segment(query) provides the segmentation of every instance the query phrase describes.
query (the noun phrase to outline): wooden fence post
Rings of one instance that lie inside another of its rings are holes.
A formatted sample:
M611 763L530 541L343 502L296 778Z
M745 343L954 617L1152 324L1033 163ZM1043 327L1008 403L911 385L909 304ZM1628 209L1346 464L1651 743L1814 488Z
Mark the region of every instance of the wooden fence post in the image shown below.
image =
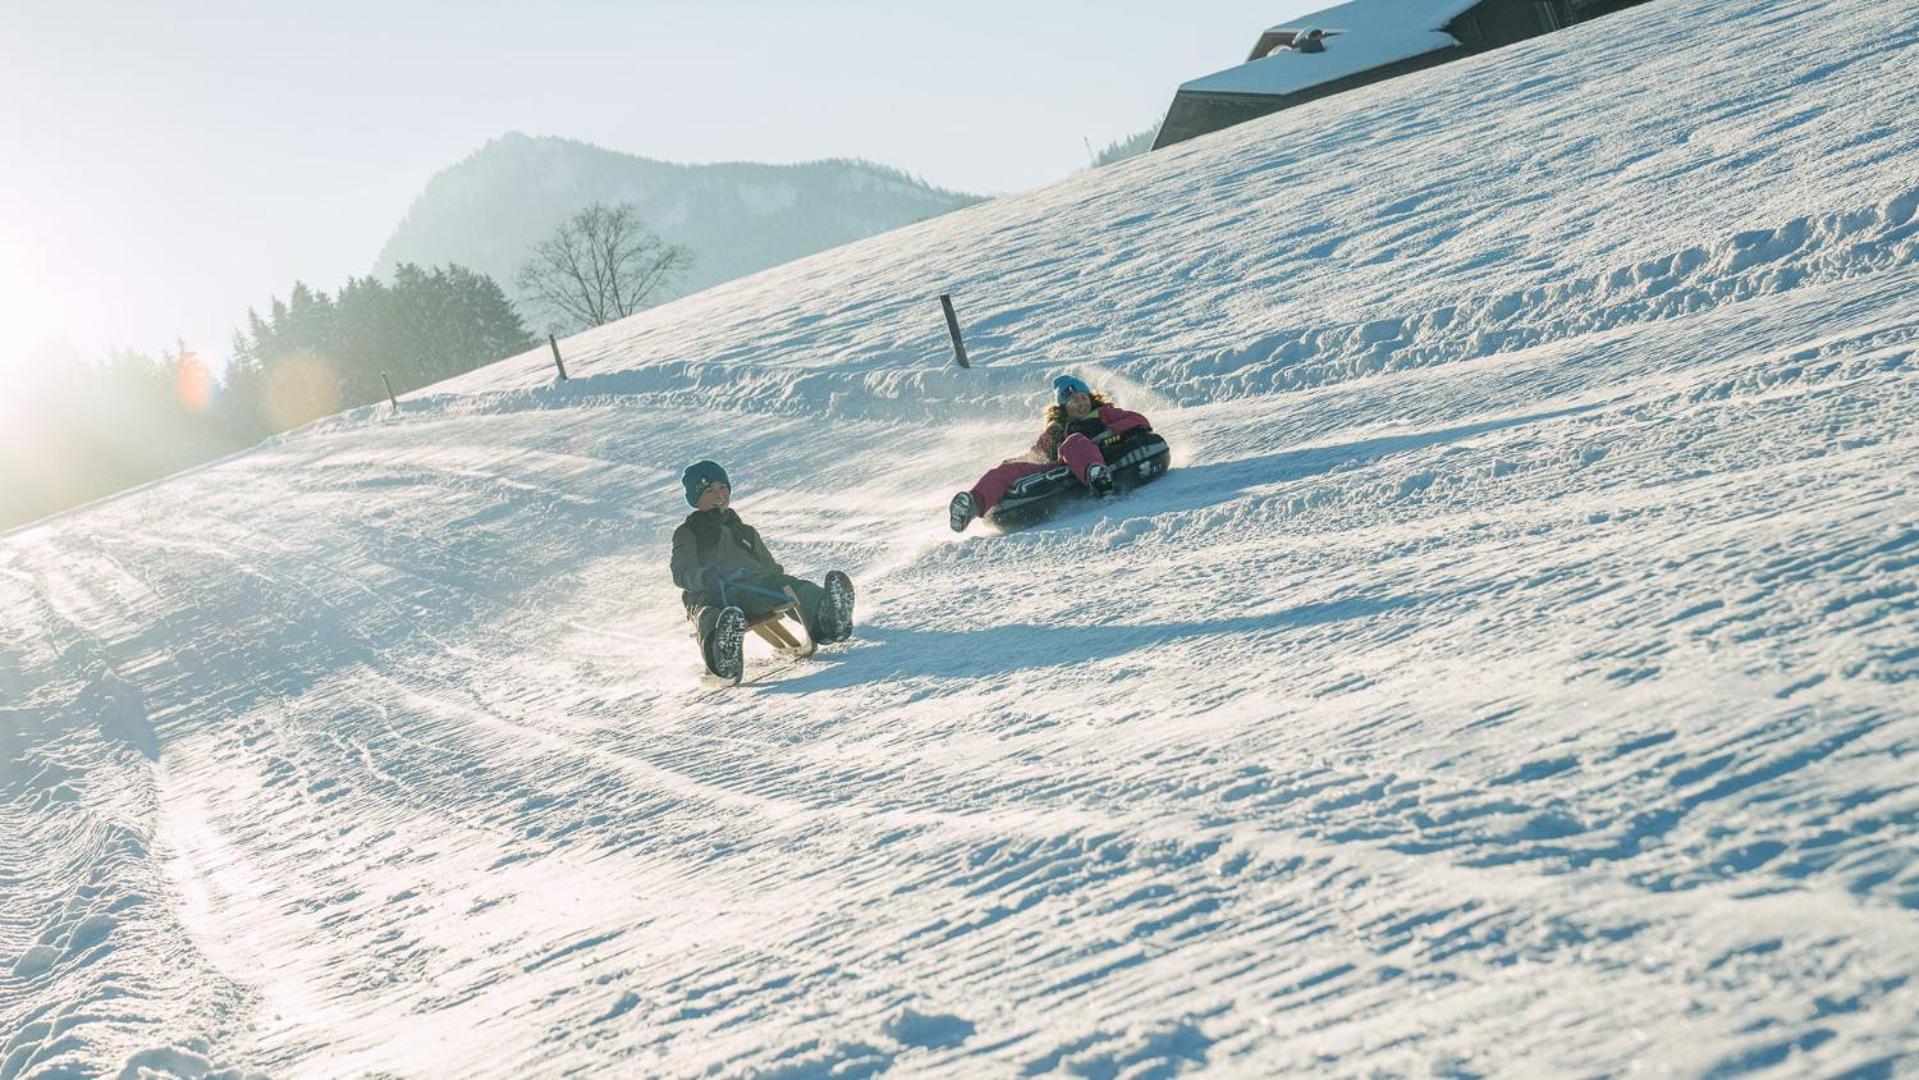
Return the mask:
M558 372L559 381L567 381L568 377L560 353L555 336L549 333L549 341L555 365Z
M942 306L954 353L954 361L962 368L970 368L970 365L953 304L949 293L943 293L938 296Z
M381 377L389 398L393 411L397 412L398 408L397 398L395 395L389 379L386 373L382 372Z

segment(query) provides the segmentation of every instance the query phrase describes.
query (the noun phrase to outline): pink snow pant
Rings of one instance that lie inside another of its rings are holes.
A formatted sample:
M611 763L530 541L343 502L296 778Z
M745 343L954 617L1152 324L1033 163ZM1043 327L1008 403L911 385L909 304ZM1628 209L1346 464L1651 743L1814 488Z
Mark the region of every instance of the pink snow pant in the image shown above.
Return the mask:
M988 470L970 490L977 513L984 513L999 502L1010 486L1019 479L1054 468L1055 463L1037 463L1024 459L1009 459ZM1059 458L1081 482L1086 482L1087 473L1091 466L1103 463L1103 457L1097 445L1081 433L1067 436L1059 448Z

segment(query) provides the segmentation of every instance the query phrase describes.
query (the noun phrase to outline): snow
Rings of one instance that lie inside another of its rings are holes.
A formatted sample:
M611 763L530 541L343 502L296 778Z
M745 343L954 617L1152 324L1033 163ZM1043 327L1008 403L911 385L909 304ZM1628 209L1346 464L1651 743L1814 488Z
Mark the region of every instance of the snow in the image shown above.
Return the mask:
M1898 4L1676 1L1638 9L1630 41L1594 23L1220 132L715 288L563 342L573 380L556 386L544 350L277 439L247 455L0 537L0 1077L111 1073L732 1075L1619 1074L1901 1075L1919 1067L1919 796L1910 757L1919 744L1919 433L1919 216L1919 40ZM728 464L742 510L793 568L847 568L861 587L857 640L734 691L705 690L665 568L682 464L709 455ZM1150 416L1176 447L1175 471L1129 500L1008 537L946 531L945 498L1029 438L1050 375L1071 369ZM951 368L936 294L952 291L976 367Z

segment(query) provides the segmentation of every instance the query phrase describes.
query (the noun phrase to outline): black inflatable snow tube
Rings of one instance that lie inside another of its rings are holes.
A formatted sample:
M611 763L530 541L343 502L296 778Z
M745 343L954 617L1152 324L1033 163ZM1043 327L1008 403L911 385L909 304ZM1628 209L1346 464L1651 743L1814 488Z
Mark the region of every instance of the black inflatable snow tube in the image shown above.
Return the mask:
M1087 486L1079 481L1064 464L1017 480L984 519L1002 530L1018 529L1042 522L1064 511L1096 500ZM1115 495L1124 494L1165 474L1170 464L1170 447L1162 437L1147 429L1125 435L1114 445L1101 447L1114 483Z

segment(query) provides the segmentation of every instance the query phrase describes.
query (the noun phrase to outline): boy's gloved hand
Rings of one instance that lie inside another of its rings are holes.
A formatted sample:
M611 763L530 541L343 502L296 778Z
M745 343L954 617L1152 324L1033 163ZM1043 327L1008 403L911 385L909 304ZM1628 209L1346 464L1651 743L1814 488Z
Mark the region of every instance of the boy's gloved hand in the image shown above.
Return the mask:
M718 595L722 590L725 580L717 570L709 567L702 570L699 579L699 583L701 590L707 593Z

